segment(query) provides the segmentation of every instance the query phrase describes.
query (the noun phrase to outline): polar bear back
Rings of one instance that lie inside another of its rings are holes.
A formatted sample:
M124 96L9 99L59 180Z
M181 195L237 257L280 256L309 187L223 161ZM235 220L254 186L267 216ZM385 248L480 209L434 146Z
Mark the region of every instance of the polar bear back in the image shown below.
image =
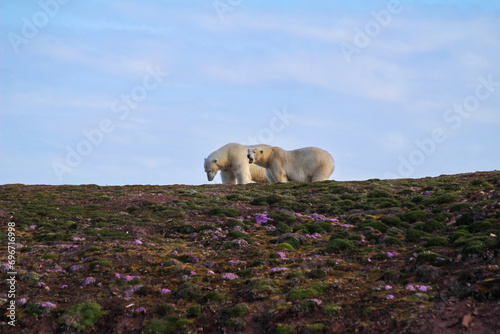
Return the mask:
M288 151L288 161L286 170L287 176L289 181L316 181L327 180L333 172L334 168L334 160L330 154L324 150L316 147L308 147L304 148Z
M309 147L288 151L278 147L272 147L268 148L260 147L248 150L248 158L250 163L255 162L256 164L266 168L266 175L271 183L294 181L299 182L311 182L327 180L334 170L334 161L331 155L327 152L321 149L314 147Z

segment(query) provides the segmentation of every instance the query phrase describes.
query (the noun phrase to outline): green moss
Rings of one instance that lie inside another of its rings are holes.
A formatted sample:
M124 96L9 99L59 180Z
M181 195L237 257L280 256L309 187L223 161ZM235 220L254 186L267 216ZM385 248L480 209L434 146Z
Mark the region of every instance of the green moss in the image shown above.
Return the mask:
M460 238L467 238L471 236L471 233L466 229L457 229L453 234L451 237L451 240L453 243Z
M390 198L390 199L394 198L392 191L385 189L375 189L371 191L367 194L368 199L369 198Z
M327 315L337 313L341 310L341 306L338 304L332 303L334 304L329 304L322 306L322 313Z
M288 296L289 300L295 300L308 298L312 298L323 292L325 292L329 285L328 283L322 282L317 282L310 284L308 287L304 288L293 288L289 291Z
M381 221L385 224L389 226L391 226L398 227L402 222L400 218L396 216L384 216L386 217L382 217Z
M98 267L112 267L112 263L107 260L97 260L92 262L91 262L90 266L91 270L92 270Z
M389 231L389 226L388 226L382 222L377 220L368 219L362 224L365 226L369 226L383 233L385 233L388 229Z
M296 250L300 249L301 245L299 241L299 240L292 236L286 236L283 240L282 238L282 243L286 243L290 245Z
M370 313L374 310L376 309L373 307L369 307L365 308L362 312L362 315L365 315Z
M172 233L190 234L196 231L196 228L191 224L177 224L179 225L174 225L168 228L168 231Z
M177 328L177 326L175 322L167 321L169 320L156 319L152 319L144 323L144 325L142 329L142 333L147 334L170 334L175 332Z
M235 239L242 239L246 241L250 244L252 244L254 243L253 239L246 234L238 230L230 230L226 236Z
M237 304L228 310L229 316L232 318L242 317L248 313L250 311L249 310L248 306L244 303L240 303L238 304Z
M59 257L59 255L54 253L46 253L41 257L44 259L54 259Z
M418 221L422 221L431 216L432 214L426 211L420 210L413 210L404 213L399 216L400 218L403 222L414 223Z
M206 303L214 301L220 301L225 299L226 297L225 295L214 291L210 291L202 298L202 302Z
M483 241L477 240L472 240L466 244L462 251L465 254L479 254L486 250L486 246Z
M289 292L288 296L289 300L299 300L307 298L312 298L317 296L320 292L316 290L309 288L304 289L300 288L292 288Z
M441 222L439 222L433 219L431 219L424 223L422 227L422 230L429 233L443 229L445 225Z
M202 311L201 306L202 305L196 304L187 309L186 313L188 317L195 317L201 314Z
M317 324L308 325L304 327L304 329L300 332L305 334L308 333L313 333L326 332L330 330L331 329L327 326L321 323L317 323Z
M332 232L334 229L331 223L320 221L319 221L311 224L309 224L307 228L310 234L328 232Z
M278 248L288 250L295 250L290 244L286 243L281 243L277 245Z
M235 209L227 208L213 208L208 211L208 214L211 215L221 216L230 217L236 217L240 214L239 210Z
M317 268L319 269L314 269L307 273L306 277L313 279L320 279L326 277L326 272L321 269Z
M99 247L97 246L91 246L86 249L79 252L79 256L82 257L87 253L100 252L104 251Z
M488 220L474 222L474 223L469 226L469 228L470 232L474 233L482 231L487 231L492 228L496 222L496 219L486 219Z
M270 213L269 212L268 217L273 219L275 221L283 222L288 224L293 223L297 221L297 217L284 213Z
M426 245L426 247L432 247L445 246L449 243L448 242L447 238L437 236L439 237L434 237L427 240Z
M291 232L291 228L289 226L282 222L280 222L275 225L276 227L276 233L281 234L283 234Z
M299 278L303 278L304 276L304 275L302 271L293 271L295 272L291 272L289 275L288 274L286 278L288 279Z
M94 327L95 323L101 318L103 314L101 310L101 306L96 303L90 303L86 302L86 303L79 304L68 307L60 317L59 320L60 323L70 328L78 330L82 330Z
M396 245L401 246L402 244L402 243L397 237L391 236L389 237L387 237L384 241L385 244L390 245Z
M258 197L254 199L249 203L253 205L264 206L279 206L285 203L287 199L283 197L276 194L272 194L272 195Z
M427 234L425 232L417 230L418 229L410 229L406 231L406 236L405 240L409 242L413 242L417 243L421 241Z
M187 300L190 301L196 298L200 295L200 287L197 285L191 282L187 282L183 284L174 292L174 296L178 298L182 298Z
M460 196L457 195L453 193L447 193L439 196L435 201L436 204L446 204L454 202L460 199Z
M472 211L468 211L464 213L457 219L456 224L458 225L456 226L469 225L470 225L474 223L474 212Z
M354 249L354 247L353 243L349 240L335 238L329 240L327 245L326 248L326 252L329 253L336 253L348 250L350 250Z
M294 325L278 325L276 329L275 334L291 334L296 333L296 326Z

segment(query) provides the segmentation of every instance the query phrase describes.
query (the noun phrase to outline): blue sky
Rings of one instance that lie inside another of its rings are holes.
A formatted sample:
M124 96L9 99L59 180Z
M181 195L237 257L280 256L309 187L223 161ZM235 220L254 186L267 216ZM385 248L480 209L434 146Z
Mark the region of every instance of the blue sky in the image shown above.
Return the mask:
M112 1L42 0L38 1L2 1L0 5L1 50L0 55L0 183L121 185L126 184L207 184L202 158L228 142L252 143L263 142L289 149L315 145L329 151L337 162L331 180L360 180L374 178L420 177L498 169L500 165L500 1L289 1L277 2L244 0L186 1Z

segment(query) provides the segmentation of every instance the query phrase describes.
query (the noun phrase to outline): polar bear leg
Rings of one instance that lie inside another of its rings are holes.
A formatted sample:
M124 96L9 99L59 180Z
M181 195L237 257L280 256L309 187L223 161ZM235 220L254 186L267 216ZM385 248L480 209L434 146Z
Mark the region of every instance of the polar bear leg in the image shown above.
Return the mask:
M249 170L245 171L240 170L236 175L236 179L238 184L247 184L252 182L252 179Z
M223 184L236 184L236 182L234 174L230 173L226 171L221 171L221 177Z
M277 182L274 177L270 169L265 169L265 173L270 183L273 184Z

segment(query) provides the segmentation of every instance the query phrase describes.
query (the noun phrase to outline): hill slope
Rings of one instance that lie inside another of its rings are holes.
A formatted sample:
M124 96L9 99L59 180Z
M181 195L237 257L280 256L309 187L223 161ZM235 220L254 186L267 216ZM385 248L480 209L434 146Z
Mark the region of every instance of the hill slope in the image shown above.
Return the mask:
M500 330L500 262L500 171L419 179L379 180L269 185L140 186L102 187L93 185L71 186L0 185L1 252L3 260L0 269L7 279L10 267L6 264L9 226L15 235L15 299L3 293L11 287L4 278L1 282L3 308L16 300L16 327L9 326L8 311L2 315L1 332L69 332L80 330L86 333L202 333L319 333L323 332L410 333L491 333Z

